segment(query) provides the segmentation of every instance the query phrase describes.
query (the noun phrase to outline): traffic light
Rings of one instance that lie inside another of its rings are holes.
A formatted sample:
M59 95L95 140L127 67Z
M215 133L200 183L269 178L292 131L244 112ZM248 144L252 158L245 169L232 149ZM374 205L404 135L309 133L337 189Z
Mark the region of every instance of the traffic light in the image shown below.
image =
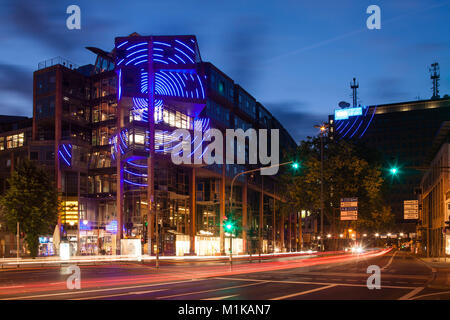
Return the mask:
M395 176L396 175L398 174L398 168L397 167L393 167L390 169L390 173Z
M292 165L293 170L294 169L298 169L300 166L298 162L293 162Z
M224 227L225 232L229 233L233 233L235 231L236 227L236 222L231 214L230 214L226 216L223 227Z

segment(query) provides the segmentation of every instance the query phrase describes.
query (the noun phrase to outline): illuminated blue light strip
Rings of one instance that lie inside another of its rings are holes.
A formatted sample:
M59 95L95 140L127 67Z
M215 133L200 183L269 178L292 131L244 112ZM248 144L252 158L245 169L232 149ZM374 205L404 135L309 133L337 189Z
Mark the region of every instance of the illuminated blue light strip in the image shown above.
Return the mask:
M179 94L180 96L184 97L183 86L175 76L170 72L167 74L166 74L170 79L174 79L178 85L177 87L176 85L177 91L178 93L178 88L180 89Z
M127 51L132 49L138 46L146 45L148 43L146 42L142 42L144 43L139 43L130 47L129 47L126 49Z
M339 122L338 126L334 128L336 129L335 130L339 131L340 128L345 122L341 120L337 120L337 122L335 119L335 123Z
M155 80L158 80L165 84L166 86L169 90L168 91L172 94L170 95L177 96L176 91L172 83L163 77L162 74L155 74Z
M181 57L176 54L173 55L184 63L182 64L186 64L186 63Z
M350 127L342 137L343 138L348 134L355 124L360 117L361 116L356 116L358 117L355 117L354 121L353 121L351 126Z
M179 74L180 73L175 73L178 77L180 80L182 84L182 87L185 88L186 86L186 84L182 78Z
M376 112L377 106L375 106L375 108L369 121L365 129L359 137L360 139L363 136L370 125L374 116Z
M117 46L117 48L119 48L126 44L127 43L129 42L127 41L124 42Z
M62 150L58 150L58 152L62 158L68 166L71 166L70 162L67 160L61 151Z
M166 46L171 47L171 45L163 42L154 41L153 43L156 44L158 44Z
M349 120L345 120L345 126L344 127L340 129L339 133L341 133L344 129L345 131L345 129L348 125L350 122Z
M71 158L72 158L71 154L72 153L68 151L66 147L67 146L63 144L62 146L65 151L66 152L68 157Z
M147 168L147 166L145 165L141 165L133 163L131 159L127 161L127 163L133 166L140 168Z
M194 54L195 54L194 50L193 50L184 43L178 40L176 40L174 41L182 45L192 52Z
M148 49L140 49L142 50L138 50L134 51L126 56L126 58L130 58L129 57L136 54L137 53L141 52L148 51Z
M138 56L126 62L125 65L128 65L132 62L138 59L147 57L147 55L141 55L139 56Z
M133 172L126 169L124 169L124 173L125 172L129 174L140 177L147 177L147 174L142 174Z
M170 64L168 62L158 59L152 59L155 61L160 62L166 64Z
M130 181L126 179L124 179L124 182L129 184L141 187L146 187L149 185L145 184L137 183Z
M183 51L178 48L175 47L175 51L176 50L181 53L185 56L193 63L195 62L190 58L192 57L190 57Z
M140 64L148 62L148 60L147 59L143 59L143 60L138 61L134 63L135 66Z
M119 69L118 90L118 100L122 99L121 98L122 93L121 82L121 69Z
M360 127L364 121L364 119L365 119L369 108L367 107L365 111L364 116L362 117L360 122L358 126L354 131L352 135L349 137L351 138L357 133Z

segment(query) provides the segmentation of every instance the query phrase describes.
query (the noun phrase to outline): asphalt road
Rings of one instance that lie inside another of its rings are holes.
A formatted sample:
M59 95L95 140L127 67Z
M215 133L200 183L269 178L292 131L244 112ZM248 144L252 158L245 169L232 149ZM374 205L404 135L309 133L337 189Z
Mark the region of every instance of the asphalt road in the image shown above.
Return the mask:
M328 257L293 258L250 263L242 262L231 267L223 263L189 264L163 265L158 271L153 266L136 263L117 264L94 266L81 266L81 290L69 290L66 285L69 275L67 267L52 267L21 270L0 270L0 299L57 299L86 300L104 299L115 300L127 299L186 300L248 300L322 299L369 300L386 299L390 300L405 299L450 299L450 289L428 287L435 277L430 267L407 253L398 251L391 251L383 254L351 255ZM369 276L366 269L372 265L379 266L381 270L381 288L369 290L366 283Z

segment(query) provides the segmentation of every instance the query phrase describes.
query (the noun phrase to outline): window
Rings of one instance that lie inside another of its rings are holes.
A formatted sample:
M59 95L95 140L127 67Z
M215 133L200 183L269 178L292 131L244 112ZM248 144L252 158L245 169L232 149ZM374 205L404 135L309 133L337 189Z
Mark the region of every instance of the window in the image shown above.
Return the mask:
M22 147L24 144L24 133L20 133L18 134L7 136L6 141L6 148L9 149L13 148ZM2 149L0 149L0 150L4 150Z
M5 143L4 145L5 141L5 137L0 137L0 151L3 150L5 150Z

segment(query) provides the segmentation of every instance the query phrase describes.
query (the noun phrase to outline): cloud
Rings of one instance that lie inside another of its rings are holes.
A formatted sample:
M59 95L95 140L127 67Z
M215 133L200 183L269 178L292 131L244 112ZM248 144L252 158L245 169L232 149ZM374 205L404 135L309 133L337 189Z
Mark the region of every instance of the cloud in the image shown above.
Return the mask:
M0 106L0 113L11 113L30 114L32 109L32 96L33 88L32 71L27 68L17 65L0 64L0 95L2 98L2 106Z
M367 95L373 100L382 103L387 102L391 102L403 100L407 97L411 97L413 94L405 89L406 82L400 78L394 77L384 77L376 79L369 81L372 83L368 86L369 90Z
M108 32L112 32L112 28L115 24L115 20L92 14L93 8L90 11L81 9L81 30L69 30L66 26L66 19L70 16L66 13L67 5L62 3L56 4L52 2L41 1L35 4L25 0L11 0L6 3L8 13L3 15L3 23L8 24L13 32L20 35L20 37L27 37L43 46L56 50L60 54L67 55L88 43L95 40L98 42L98 35Z
M11 92L22 96L31 98L32 94L32 71L27 68L17 65L0 64L0 91Z
M448 51L450 48L450 42L423 42L413 46L412 48L414 51L418 51L422 53L435 53L439 51Z
M265 104L267 108L291 135L297 143L309 136L317 134L317 129L314 128L314 125L328 120L328 114L323 113L323 114L305 111L299 108L305 109L308 103L297 101L284 101L286 102L269 103Z
M236 19L232 25L231 30L224 34L223 44L224 48L227 69L244 87L255 87L255 83L259 80L260 74L257 74L260 69L258 66L266 55L265 45L267 44L267 33L268 27L265 20L257 16L241 16Z

